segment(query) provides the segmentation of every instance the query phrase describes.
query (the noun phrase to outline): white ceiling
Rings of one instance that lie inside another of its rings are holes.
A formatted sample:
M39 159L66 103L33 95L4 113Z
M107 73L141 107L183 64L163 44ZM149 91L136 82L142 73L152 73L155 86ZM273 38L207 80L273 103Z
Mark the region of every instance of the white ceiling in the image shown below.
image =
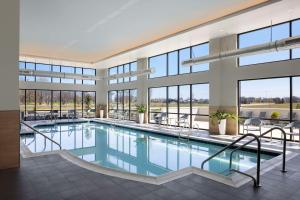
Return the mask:
M20 37L20 55L42 57L87 62L93 62L105 60L112 56L131 49L153 42L184 30L231 14L264 2L268 0L173 0L21 0Z
M221 19L192 28L187 31L179 33L156 42L142 46L101 61L97 62L95 66L97 68L107 68L134 61L139 58L148 57L171 51L185 47L198 44L209 41L210 39L227 35L236 34L252 30L287 21L300 18L300 5L299 0L285 0L277 1L273 0L270 4L263 5L246 11L225 17Z

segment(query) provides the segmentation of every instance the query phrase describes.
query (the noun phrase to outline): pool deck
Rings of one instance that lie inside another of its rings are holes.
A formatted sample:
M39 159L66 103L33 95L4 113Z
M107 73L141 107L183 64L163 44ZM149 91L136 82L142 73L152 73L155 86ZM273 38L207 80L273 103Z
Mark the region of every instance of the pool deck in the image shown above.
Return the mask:
M300 192L300 156L295 157L287 163L288 172L284 174L280 172L280 167L277 167L261 176L263 186L255 190L250 182L239 188L234 188L197 175L190 175L167 183L159 186L150 184L132 181L109 176L93 172L82 168L67 161L58 155L47 155L44 156L21 159L21 167L18 169L0 170L0 199L7 200L72 200L130 200L134 199L145 200L161 200L165 199L180 200L197 200L226 200L230 199L247 200L257 200L261 199L268 200L280 200L284 199L293 200L299 200Z
M0 199L52 199L50 200L60 199L149 199L153 200L158 199L240 199L267 199L273 200L280 199L298 200L300 195L300 154L287 161L287 168L288 172L284 174L280 172L280 165L261 175L262 187L258 189L253 188L253 183L249 182L239 188L235 188L195 174L189 175L160 185L156 185L128 180L101 174L83 168L68 161L59 155L53 154L27 158L21 158L21 167L18 169L4 170L0 171ZM131 122L119 121L104 119L98 120L102 122L113 123L117 125L146 129L151 129L157 132L162 132L175 135L181 130L177 128L153 125L142 125ZM198 139L217 140L229 142L240 136L223 136L211 135L206 131L202 131L192 130L189 137L198 137ZM270 143L268 139L262 139L263 147L275 149L279 150L282 149L282 142L274 140ZM288 142L288 150L296 153L300 153L299 147L298 143ZM41 122L29 122L35 124Z

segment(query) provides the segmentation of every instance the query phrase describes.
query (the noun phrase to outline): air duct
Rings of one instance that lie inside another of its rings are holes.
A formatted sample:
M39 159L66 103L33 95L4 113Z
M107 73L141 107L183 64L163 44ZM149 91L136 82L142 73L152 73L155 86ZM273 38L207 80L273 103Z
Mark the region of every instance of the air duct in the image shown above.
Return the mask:
M74 74L70 73L54 72L41 71L25 69L19 69L19 75L32 76L44 77L63 78L75 79L82 80L113 80L113 79L129 77L146 75L149 74L154 73L154 69L153 68L149 68L144 70L135 71L119 74L109 76L105 77L96 76L88 75Z
M287 50L291 49L298 48L300 47L300 36L294 36L296 37L292 37L263 44L234 50L222 52L216 54L200 57L198 57L183 61L181 65L190 67L188 66L199 64L208 63L224 59L238 57L253 55L267 53L277 51Z

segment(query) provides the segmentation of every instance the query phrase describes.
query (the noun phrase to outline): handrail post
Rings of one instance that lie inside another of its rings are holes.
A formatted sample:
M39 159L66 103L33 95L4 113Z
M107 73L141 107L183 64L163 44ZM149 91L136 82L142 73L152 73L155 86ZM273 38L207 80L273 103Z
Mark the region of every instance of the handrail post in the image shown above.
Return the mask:
M282 128L281 130L284 136L283 147L283 158L282 171L283 173L287 172L286 167L286 133Z
M257 168L256 183L256 187L260 187L261 186L260 183L260 173L261 157L261 142L259 138L257 137L256 137L258 149L257 150Z

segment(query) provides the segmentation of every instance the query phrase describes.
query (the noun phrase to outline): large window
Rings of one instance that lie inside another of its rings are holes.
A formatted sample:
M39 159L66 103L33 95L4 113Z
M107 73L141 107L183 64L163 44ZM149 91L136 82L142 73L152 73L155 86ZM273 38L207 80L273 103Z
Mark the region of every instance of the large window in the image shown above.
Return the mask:
M76 74L83 75L96 76L96 69L77 67L67 66L53 65L49 64L35 63L19 61L19 69L26 69L39 71L54 72L58 72ZM66 78L45 77L33 76L26 76L20 75L19 78L20 81L25 81L32 82L37 81L35 82L60 83L65 83L72 84L76 83L77 84L94 85L96 84L95 80L77 80Z
M108 71L108 76L116 75L119 74L123 74L125 73L137 71L137 62L132 62L130 63L129 63L121 65L114 67L109 68ZM115 79L109 80L109 84L123 83L126 82L136 81L136 76L132 76L134 77L126 77Z
M83 98L83 117L95 117L96 109L96 93L94 92L83 92L82 96Z
M275 126L283 127L290 122L296 120L300 120L300 100L299 102L300 94L299 90L297 86L300 84L299 77L284 77L282 78L271 78L267 79L247 80L240 81L239 84L240 97L239 98L239 116L243 119L251 118L256 117L261 119L263 123L262 132L267 131L270 127ZM246 133L247 131L243 124L244 120L240 120L240 133ZM277 131L273 131L272 136L276 138L281 138L281 134ZM267 135L271 137L271 134Z
M295 20L297 21L293 21L292 24L292 36L299 36L300 34L300 20ZM296 48L298 49L293 49L292 52L292 57L293 59L298 58L300 58L300 48Z
M239 48L244 48L249 47L282 39L287 38L291 36L295 36L300 34L300 20L295 20L297 21L292 21L272 26L240 34L239 33L238 40ZM260 54L248 56L244 56L239 58L239 65L242 66L271 62L286 60L293 58L300 58L300 53L298 48L293 50L283 50L279 51Z
M25 120L38 120L51 119L54 115L60 118L68 118L69 113L70 115L75 113L77 117L95 117L96 92L69 91L63 91L41 90L20 90L19 94L20 96L20 105L21 117L24 117Z
M154 68L154 73L150 74L148 78L153 78L169 76L173 75L184 74L193 72L197 72L208 71L209 69L209 64L207 63L197 65L189 66L183 66L181 63L186 60L196 57L205 56L209 54L209 43L205 43L197 45L194 46L181 49L163 54L155 56L149 58L148 67L150 68Z
M149 77L151 78L162 77L167 75L167 67L166 69L167 63L167 54L162 54L164 55L161 55L149 58L149 68L153 68L154 69L154 73L150 74Z
M178 86L171 86L155 88L149 88L149 115L150 123L157 123L154 117L160 113L166 113L168 118L168 124L175 125L179 118L186 117L186 122L193 128L208 129L209 125L209 84L203 84L182 85Z
M120 117L118 116L121 115L126 119L132 120L136 120L136 115L137 95L137 90L135 89L128 89L126 90L109 91L108 94L108 103L109 117L114 118Z

